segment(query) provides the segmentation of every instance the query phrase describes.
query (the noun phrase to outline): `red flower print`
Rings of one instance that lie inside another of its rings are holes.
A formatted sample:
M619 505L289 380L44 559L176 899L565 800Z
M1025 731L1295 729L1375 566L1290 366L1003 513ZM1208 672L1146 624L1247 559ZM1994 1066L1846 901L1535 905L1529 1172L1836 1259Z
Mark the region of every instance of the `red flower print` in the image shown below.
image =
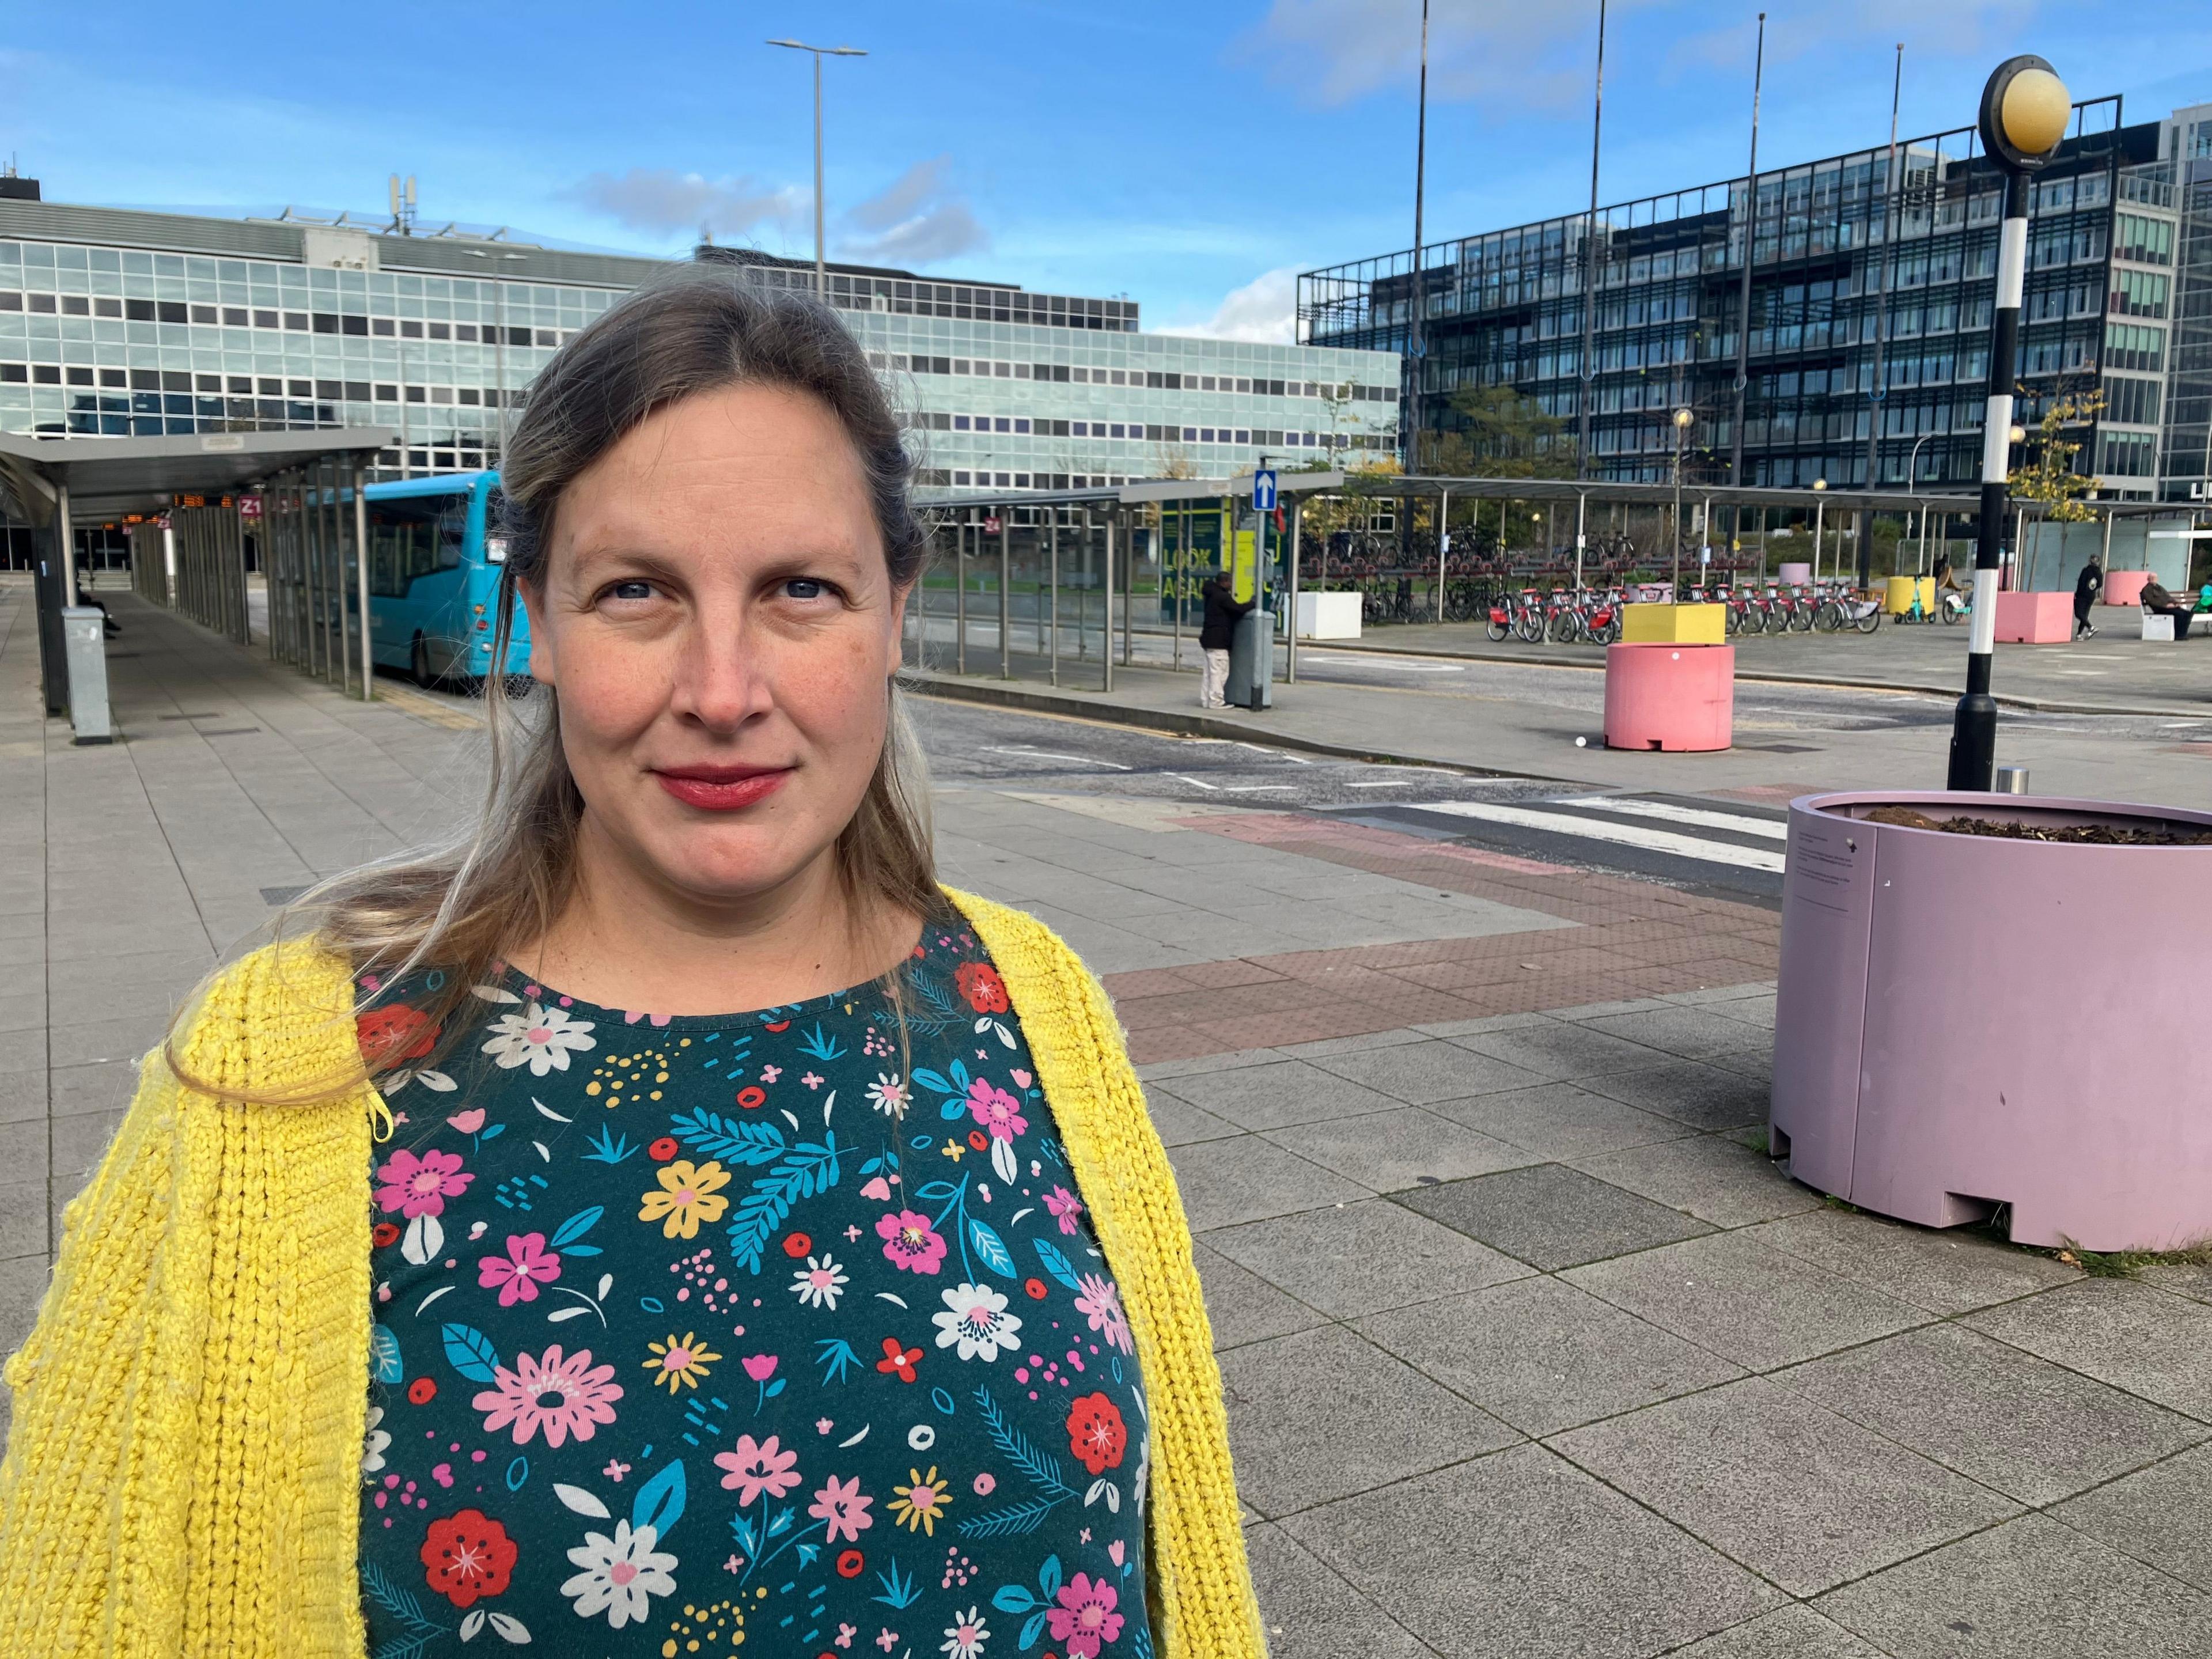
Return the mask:
M498 1288L499 1306L512 1307L517 1301L528 1302L537 1299L540 1283L551 1283L561 1276L560 1255L546 1250L544 1234L533 1232L525 1235L510 1235L505 1243L506 1255L483 1256L479 1262L479 1286Z
M1073 1454L1081 1461L1094 1477L1121 1465L1127 1444L1127 1429L1121 1412L1103 1392L1096 1392L1074 1401L1066 1424Z
M406 1148L395 1152L391 1159L375 1171L380 1184L374 1194L380 1207L387 1213L398 1210L410 1218L442 1213L446 1199L461 1196L475 1176L461 1171L462 1158L432 1148L419 1155Z
M1048 1295L1048 1288L1041 1279L1032 1277L1024 1281L1024 1291L1033 1299L1042 1299Z
M649 1158L656 1163L665 1163L676 1157L679 1150L679 1143L672 1137L665 1136L657 1139L649 1144L647 1150Z
M795 1260L806 1255L812 1247L812 1243L809 1235L803 1232L793 1232L784 1239L782 1248L788 1257Z
M989 1145L989 1139L980 1130L972 1130L968 1133L967 1140L971 1150L980 1152L988 1151Z
M926 1216L910 1210L880 1216L874 1229L884 1243L883 1253L896 1267L918 1274L937 1274L947 1252L947 1244Z
M885 1337L882 1344L884 1358L876 1363L876 1370L885 1374L896 1372L902 1382L912 1384L916 1379L916 1366L924 1355L921 1348L906 1348L896 1337Z
M856 1577L864 1570L865 1559L863 1553L856 1548L848 1548L840 1553L836 1559L836 1567L840 1576L848 1578Z
M372 1231L373 1246L379 1249L386 1249L398 1241L402 1235L401 1229L395 1224L386 1221L376 1224Z
M500 1523L472 1508L432 1522L419 1553L429 1586L459 1608L467 1608L481 1597L495 1596L507 1590L519 1550Z
M410 1402L419 1407L428 1404L436 1395L437 1385L434 1378L424 1375L415 1379L408 1386L407 1395Z
M372 1072L387 1069L401 1061L427 1057L435 1047L440 1028L422 1011L403 1005L393 1005L365 1012L356 1018L358 1043L365 1063Z
M756 1085L749 1085L738 1091L736 1096L736 1103L743 1109L757 1109L766 1103L767 1097L765 1091Z
M1004 981L995 969L988 963L970 963L960 964L955 970L956 986L977 1013L1005 1013L1010 1012L1011 1005Z
M1024 1133L1027 1127L1026 1120L1020 1115L1020 1103L1016 1097L980 1077L969 1085L968 1104L971 1115L996 1139L1009 1139Z
M1079 1571L1058 1591L1058 1606L1048 1609L1052 1638L1065 1644L1072 1659L1097 1659L1102 1644L1118 1639L1125 1618L1115 1611L1119 1593L1103 1578L1094 1581Z

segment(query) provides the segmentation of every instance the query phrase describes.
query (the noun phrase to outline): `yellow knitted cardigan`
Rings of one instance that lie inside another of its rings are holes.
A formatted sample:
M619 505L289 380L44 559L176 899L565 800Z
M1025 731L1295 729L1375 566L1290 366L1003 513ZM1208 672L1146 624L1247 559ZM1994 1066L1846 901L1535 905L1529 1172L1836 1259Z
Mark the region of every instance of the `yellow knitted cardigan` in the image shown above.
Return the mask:
M3 1373L15 1395L12 1438L0 1473L0 1655L133 1659L362 1659L366 1641L356 1577L360 1466L368 1393L371 1119L382 1104L365 1084L314 1104L246 1106L179 1086L156 1055L143 1066L138 1095L90 1184L69 1206L60 1259L34 1330ZM1142 1369L1151 1431L1150 1574L1162 1659L1261 1659L1266 1650L1240 1531L1218 1372L1180 1199L1103 990L1063 942L1027 915L953 892L1006 980L1077 1179L1122 1293ZM326 952L300 945L260 950L221 975L189 1028L185 1058L196 1075L242 1091L272 1092L358 1066L347 965Z

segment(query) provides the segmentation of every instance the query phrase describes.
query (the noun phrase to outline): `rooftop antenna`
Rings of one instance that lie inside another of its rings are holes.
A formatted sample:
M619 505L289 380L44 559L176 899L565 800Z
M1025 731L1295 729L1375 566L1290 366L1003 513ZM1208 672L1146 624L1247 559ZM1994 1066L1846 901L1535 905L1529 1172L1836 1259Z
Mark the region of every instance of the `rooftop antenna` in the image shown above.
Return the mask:
M389 201L394 231L402 235L413 235L416 218L416 188L415 175L407 175L403 186L400 176L395 173L390 175L388 184Z

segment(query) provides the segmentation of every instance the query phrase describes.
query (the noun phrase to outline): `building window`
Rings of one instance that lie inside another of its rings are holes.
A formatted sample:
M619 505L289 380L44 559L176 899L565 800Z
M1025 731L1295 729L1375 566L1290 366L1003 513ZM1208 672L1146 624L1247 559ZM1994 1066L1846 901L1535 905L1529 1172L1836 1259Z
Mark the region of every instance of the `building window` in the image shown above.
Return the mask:
M2172 264L2173 222L2125 213L2115 215L2116 228L2114 257L2142 264Z
M2154 372L2162 372L2165 331L2154 327L2113 323L2106 325L2105 367L2113 368Z

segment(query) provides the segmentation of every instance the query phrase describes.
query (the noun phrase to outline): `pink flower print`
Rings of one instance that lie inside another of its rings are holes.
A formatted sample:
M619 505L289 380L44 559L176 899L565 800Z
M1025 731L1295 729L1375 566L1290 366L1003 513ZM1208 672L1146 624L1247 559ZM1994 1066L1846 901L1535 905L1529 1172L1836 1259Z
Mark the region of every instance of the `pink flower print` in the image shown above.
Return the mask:
M534 1232L525 1235L510 1235L506 1243L506 1255L483 1257L479 1263L479 1286L499 1287L499 1305L511 1308L517 1301L528 1302L537 1299L540 1283L550 1283L559 1278L561 1270L559 1254L546 1250L544 1235Z
M822 1077L809 1071L802 1076L801 1082L809 1091L818 1090L824 1080Z
M909 1210L884 1215L877 1219L875 1231L884 1242L882 1253L897 1267L918 1273L936 1274L947 1252L947 1244L925 1216Z
M527 1444L542 1427L548 1447L558 1448L571 1436L580 1442L592 1438L598 1425L615 1421L613 1401L621 1398L624 1390L614 1382L612 1364L592 1366L591 1352L583 1349L564 1358L561 1346L554 1344L538 1358L520 1353L512 1371L503 1364L496 1370L494 1387L473 1396L472 1408L487 1413L483 1429L488 1435L511 1425L516 1444Z
M420 1154L403 1148L376 1170L380 1184L374 1194L380 1208L388 1213L398 1210L409 1218L441 1214L446 1199L461 1196L475 1176L463 1171L460 1156L433 1149Z
M775 1066L764 1066L760 1069L759 1076L762 1083L772 1085L779 1079L781 1074L781 1068Z
M759 1443L747 1435L739 1437L733 1451L717 1454L713 1462L726 1471L721 1480L722 1487L738 1491L741 1505L749 1505L760 1499L763 1492L778 1500L801 1480L795 1468L799 1457L795 1449L781 1449L779 1437L771 1435Z
M1078 1218L1085 1207L1077 1197L1064 1187L1056 1187L1044 1200L1045 1206L1058 1219L1059 1228L1063 1234L1073 1235L1078 1231Z
M757 1354L741 1358L741 1364L748 1376L758 1382L766 1381L775 1370L778 1362L777 1355L770 1354Z
M1085 1274L1080 1282L1080 1290L1074 1306L1087 1316L1091 1331L1100 1334L1109 1346L1127 1354L1134 1353L1131 1333L1120 1301L1117 1285L1111 1280L1097 1274Z
M842 1484L833 1474L814 1495L815 1501L808 1509L809 1516L827 1522L824 1544L834 1544L841 1540L857 1541L860 1532L872 1526L872 1516L867 1513L873 1498L860 1493L858 1476Z
M1026 1130L1026 1121L1020 1114L1020 1103L1014 1097L980 1077L969 1085L968 1106L973 1117L996 1139L1009 1140Z
M1059 1605L1047 1610L1051 1637L1065 1645L1069 1654L1083 1659L1097 1659L1103 1644L1117 1640L1124 1622L1123 1616L1115 1612L1119 1593L1102 1578L1095 1581L1079 1571L1060 1588L1056 1599Z

